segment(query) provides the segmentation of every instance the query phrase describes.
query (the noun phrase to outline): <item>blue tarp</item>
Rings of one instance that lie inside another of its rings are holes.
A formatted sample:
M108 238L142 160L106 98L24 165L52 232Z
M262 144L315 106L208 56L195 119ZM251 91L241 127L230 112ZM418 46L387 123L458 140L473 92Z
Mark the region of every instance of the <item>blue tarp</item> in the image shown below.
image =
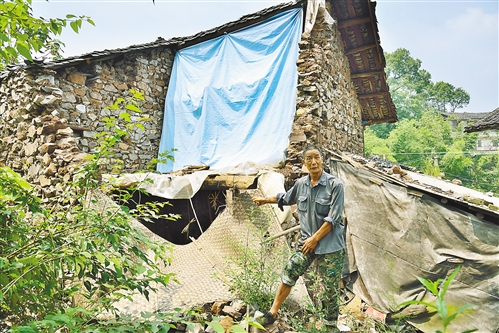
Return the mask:
M302 9L292 9L272 17L256 25L180 50L175 56L172 73L166 98L164 120L159 152L175 148L179 150L174 153L175 163L158 164L158 171L165 172L181 169L189 165L208 165L213 169L235 166L247 162L276 164L283 159L296 108L296 100L298 43L300 39L302 23Z

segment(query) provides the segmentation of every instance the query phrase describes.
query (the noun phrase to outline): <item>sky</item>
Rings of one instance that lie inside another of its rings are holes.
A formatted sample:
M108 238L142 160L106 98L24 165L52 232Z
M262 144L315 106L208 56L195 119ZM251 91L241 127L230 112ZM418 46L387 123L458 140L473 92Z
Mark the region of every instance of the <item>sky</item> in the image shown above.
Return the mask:
M465 108L459 109L455 112L490 112L499 106L499 29L498 16L499 0L456 0L448 1L426 0L378 0L376 10L381 46L385 52L392 52L399 48L405 48L409 50L412 57L421 60L423 69L431 73L433 82L443 81L462 88L470 94L470 104ZM66 44L64 56L70 56L107 49L120 48L154 41L159 37L168 38L188 36L236 20L242 16L286 1L255 0L251 1L227 0L204 1L198 0L156 0L154 5L151 0L49 0L33 0L34 15L46 18L63 17L67 14L90 16L96 25L84 24L79 34L75 34L69 27L59 38Z

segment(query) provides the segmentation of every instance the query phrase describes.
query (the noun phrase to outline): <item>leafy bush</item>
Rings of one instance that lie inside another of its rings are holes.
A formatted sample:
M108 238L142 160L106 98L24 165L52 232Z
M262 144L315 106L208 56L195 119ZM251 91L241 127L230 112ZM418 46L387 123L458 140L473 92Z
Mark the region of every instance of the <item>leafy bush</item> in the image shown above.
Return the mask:
M241 298L246 303L263 310L267 311L271 306L275 295L276 287L280 280L279 272L283 266L284 260L287 254L276 250L271 242L266 242L265 236L270 222L268 217L262 212L260 208L255 209L251 209L247 211L251 223L256 226L252 235L248 229L247 243L242 245L236 242L231 242L237 255L230 259L235 268L230 274L230 279L231 287ZM255 240L259 242L258 246L255 250Z
M169 265L171 245L167 243L156 243L131 225L132 216L126 207L104 203L96 194L95 190L102 189L101 174L110 171L121 164L114 157L113 146L134 127L130 122L130 112L139 113L138 103L143 97L139 92L131 91L132 95L127 100L119 99L110 109L119 111L118 119L107 118L108 132L99 134L98 139L100 144L95 153L89 156L76 174L72 183L63 184L64 194L55 201L43 204L30 185L8 167L0 167L0 281L1 317L8 317L20 324L36 320L43 320L54 324L53 331L60 325L68 330L70 324L83 324L95 319L95 315L105 313L112 315L117 313L114 303L121 299L132 299L133 294L140 293L147 298L150 290L154 291L156 285L167 285L174 275L161 272L159 264ZM75 302L84 309L75 307Z

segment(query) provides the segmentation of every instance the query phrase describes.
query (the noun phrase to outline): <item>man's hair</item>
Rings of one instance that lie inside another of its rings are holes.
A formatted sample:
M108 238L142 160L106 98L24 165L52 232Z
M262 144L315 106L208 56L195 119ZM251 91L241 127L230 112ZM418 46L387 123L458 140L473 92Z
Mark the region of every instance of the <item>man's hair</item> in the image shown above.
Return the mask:
M302 158L305 159L305 155L307 151L314 150L318 150L321 157L322 159L323 157L323 155L321 150L317 145L313 144L309 144L303 149L302 154Z

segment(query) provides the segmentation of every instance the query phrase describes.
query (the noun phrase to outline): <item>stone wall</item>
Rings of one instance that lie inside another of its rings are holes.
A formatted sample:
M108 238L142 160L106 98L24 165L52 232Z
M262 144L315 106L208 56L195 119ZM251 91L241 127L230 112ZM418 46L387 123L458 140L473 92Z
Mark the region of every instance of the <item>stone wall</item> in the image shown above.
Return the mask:
M136 129L130 137L119 143L117 157L125 161L124 172L143 170L151 159L157 157L161 133L165 98L173 62L173 52L166 47L128 53L105 60L92 60L76 65L50 69L13 72L0 83L0 131L3 139L0 155L0 161L10 166L34 184L43 187L47 196L53 195L57 189L57 184L70 178L74 165L80 163L85 154L92 152L96 145L93 135L105 130L103 118L119 114L106 108L118 98L128 96L130 87L144 93L145 100L140 106L144 115L150 117L151 121L143 123L145 130ZM343 44L339 31L319 14L315 27L310 34L304 34L300 43L300 51L297 63L299 80L297 88L297 108L283 172L292 180L301 174L301 149L308 143L314 143L324 148L326 159L330 155L328 151L345 151L361 155L363 151L363 128L361 121L360 105L351 82L348 60L343 51Z
M292 177L297 177L301 171L301 151L306 144L313 143L323 148L326 158L330 155L327 150L337 152L343 151L363 155L363 127L361 121L361 107L350 79L350 69L348 59L344 54L342 37L335 24L331 25L326 22L320 11L319 12L316 23L310 34L303 34L300 44L300 51L297 63L298 68L297 109L287 152L286 166Z
M79 137L78 143L83 152L91 152L96 145L93 139L94 135L105 130L102 118L111 116L118 117L117 113L105 108L114 102L118 97L125 97L129 95L129 89L135 89L144 94L145 100L140 106L143 116L152 119L143 123L145 130L136 129L126 141L119 144L120 151L117 156L125 161L125 170L134 171L143 169L151 159L157 157L159 146L163 117L164 103L173 61L173 55L169 49L155 49L155 50L129 54L111 60L92 63L82 68L69 67L57 72L56 77L58 85L64 92L61 102L59 112L61 117L67 119L69 124Z
M44 197L52 197L61 189L59 184L70 179L76 164L81 164L82 159L97 146L94 134L105 130L103 118L111 116L118 117L117 111L105 109L118 98L130 95L129 88L143 92L145 101L140 104L143 116L150 117L152 121L142 122L146 130L136 129L131 132L131 136L119 144L117 157L125 161L125 171L135 171L143 169L151 159L157 157L162 125L165 98L173 61L172 52L168 49L155 49L102 61L95 61L87 64L56 69L30 70L19 70L11 73L0 83L0 132L2 139L0 146L0 163L6 164L24 177L42 191Z

